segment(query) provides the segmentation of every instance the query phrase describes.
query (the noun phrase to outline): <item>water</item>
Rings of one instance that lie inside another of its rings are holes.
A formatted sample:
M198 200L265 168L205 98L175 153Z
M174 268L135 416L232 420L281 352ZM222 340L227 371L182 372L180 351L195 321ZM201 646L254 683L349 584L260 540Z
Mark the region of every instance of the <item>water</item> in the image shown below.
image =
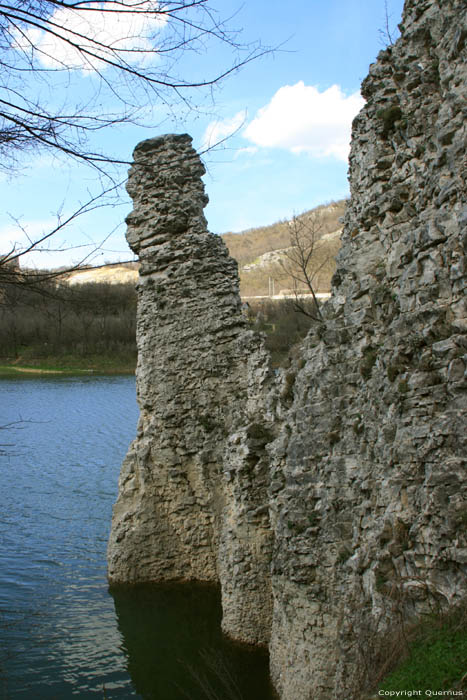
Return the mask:
M63 377L59 378L0 380L0 426L22 421L0 431L0 482L0 699L66 700L70 698L142 698L146 700L204 700L215 697L219 700L268 700L272 697L267 678L267 657L230 643L220 634L220 595L216 588L197 585L116 587L110 593L106 582L105 553L120 464L137 427L134 377Z

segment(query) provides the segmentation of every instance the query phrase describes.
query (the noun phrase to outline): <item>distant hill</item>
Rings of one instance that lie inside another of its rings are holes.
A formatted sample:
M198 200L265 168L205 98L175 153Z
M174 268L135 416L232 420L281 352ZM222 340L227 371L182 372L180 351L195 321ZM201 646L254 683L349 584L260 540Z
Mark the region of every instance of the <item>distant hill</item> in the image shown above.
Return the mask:
M283 220L268 226L250 229L239 233L225 233L222 237L228 248L231 256L237 260L239 267L241 296L251 296L268 295L273 287L276 293L293 288L293 281L281 267L281 261L284 257L284 252L290 247L290 220ZM297 220L306 222L318 216L320 223L315 258L316 267L320 268L314 281L314 287L316 292L328 292L330 288L330 281L335 268L334 260L340 246L341 220L345 212L346 200L340 200L305 212L297 216Z
M272 283L276 292L293 287L293 280L288 277L281 268L280 262L290 244L290 221L284 220L267 226L249 229L239 233L228 232L221 236L226 244L232 257L238 261L242 296L269 295ZM346 200L340 200L300 214L297 219L305 221L318 214L321 223L316 250L316 260L321 269L315 281L316 292L327 292L330 287L330 282L334 269L334 259L340 245L341 218L345 212ZM138 262L124 262L94 267L87 267L68 274L66 278L71 285L97 282L116 284L136 281L138 273Z
M66 274L64 278L70 285L93 283L122 284L137 282L139 263L131 261L110 264L93 267L84 267L75 271Z
M275 250L283 249L289 246L289 220L283 220L267 226L249 229L239 233L229 232L221 235L232 257L236 259L240 268L251 262L264 253ZM341 200L320 206L301 214L296 218L305 219L315 213L319 213L323 221L322 235L336 231L343 225L339 221L345 212L346 200Z

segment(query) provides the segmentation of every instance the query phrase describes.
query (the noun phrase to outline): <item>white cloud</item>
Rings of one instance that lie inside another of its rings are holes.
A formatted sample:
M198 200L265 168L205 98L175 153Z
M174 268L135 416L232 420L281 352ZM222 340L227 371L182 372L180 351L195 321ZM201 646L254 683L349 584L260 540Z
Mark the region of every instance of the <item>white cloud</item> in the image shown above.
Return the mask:
M34 28L16 33L14 46L35 57L47 68L68 68L79 69L85 72L105 69L105 64L101 59L116 60L112 50L123 50L132 52L124 54L126 62L133 65L142 63L155 58L157 54L148 55L154 48L153 36L166 25L166 16L159 14L147 15L143 11L156 13L160 4L154 0L122 0L114 3L106 3L106 9L97 10L58 8L49 19L50 25L59 36ZM89 51L88 55L72 44L76 44L82 49Z
M282 148L295 153L307 152L313 157L332 157L346 161L348 157L352 121L365 102L358 91L347 97L338 85L334 85L321 93L318 88L306 85L301 81L294 85L288 85L279 89L268 104L260 110L244 131L243 135L256 146Z
M249 146L247 147L241 148L237 150L235 155L235 159L243 155L253 155L257 153L258 151L258 147L254 146Z
M203 150L212 147L228 136L233 135L236 131L242 127L246 120L246 111L242 110L233 117L225 120L211 122L206 129L203 138Z

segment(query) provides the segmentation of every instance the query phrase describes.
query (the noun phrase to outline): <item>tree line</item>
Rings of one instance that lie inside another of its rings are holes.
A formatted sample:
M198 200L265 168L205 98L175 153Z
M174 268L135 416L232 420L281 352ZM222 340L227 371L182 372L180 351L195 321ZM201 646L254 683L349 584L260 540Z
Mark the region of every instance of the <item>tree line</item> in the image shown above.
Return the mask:
M0 285L0 363L27 365L56 364L66 367L124 368L130 370L136 366L136 291L133 283L117 284L97 282L73 285L49 280L32 287ZM249 324L252 329L265 334L266 345L270 351L273 365L277 367L287 362L291 348L305 336L313 320L294 309L293 300L250 302L247 313Z
M136 359L136 294L133 284L113 284L98 282L71 285L55 274L33 273L24 274L17 264L5 280L0 274L0 353L9 363L56 359L63 364L63 358L68 358L76 366L76 360L97 361L99 369L106 365L133 367ZM327 222L323 220L322 212L318 210L301 217L294 217L287 224L290 245L281 251L281 257L265 271L275 281L289 284L288 299L264 304L259 300L248 308L249 321L253 327L266 333L266 341L275 366L282 364L292 346L304 337L312 322L323 323L317 292L323 286L322 277L326 277L327 286L335 266L334 255L339 246L339 239L326 240L323 236Z
M133 366L136 360L136 292L133 284L117 284L91 283L71 286L65 283L52 281L41 281L30 287L22 285L1 285L0 290L0 354L4 360L25 363L54 358L59 361L66 358L80 362L106 357L116 364Z

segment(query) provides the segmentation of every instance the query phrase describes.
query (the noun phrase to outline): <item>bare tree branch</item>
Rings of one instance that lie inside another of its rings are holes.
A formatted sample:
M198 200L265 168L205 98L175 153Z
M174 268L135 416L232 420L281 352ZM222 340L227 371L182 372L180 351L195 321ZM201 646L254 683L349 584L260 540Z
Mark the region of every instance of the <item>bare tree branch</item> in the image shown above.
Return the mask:
M20 258L32 252L45 251L50 252L50 248L44 246L57 234L78 218L85 214L108 205L107 197L116 192L123 185L123 181L106 189L82 204L70 214L63 218L59 212L57 216L57 224L41 236L32 239L27 230L17 219L15 222L17 226L23 233L27 243L21 246L17 244L13 245L8 252L0 255L0 286L4 288L5 285L27 287L34 289L42 293L44 288L43 283L64 277L63 275L81 268L105 243L110 236L112 232L107 235L99 244L93 246L92 251L82 256L80 260L74 265L65 269L40 271L26 270L21 270L19 263ZM71 247L76 250L76 245ZM0 302L1 300L1 288L0 290Z
M279 262L281 268L293 280L294 302L295 309L313 319L323 322L323 317L321 313L318 299L315 292L314 281L320 271L329 261L329 255L318 261L316 255L317 243L324 233L324 223L319 212L312 212L308 217L303 216L299 217L294 215L289 223L290 231L290 247L285 250L282 258ZM304 298L304 294L311 294L313 304L311 309Z
M393 46L395 42L395 37L394 33L398 28L391 28L391 20L392 16L389 12L388 5L388 0L384 0L384 28L377 30L380 36L380 40L383 45L387 48Z
M126 123L139 124L143 112L145 127L154 127L147 118L147 106L162 105L169 111L180 105L190 110L197 108L193 98L200 89L211 91L220 82L249 63L271 51L259 42L242 43L239 31L229 28L231 18L222 20L207 0L18 0L0 0L0 170L9 173L14 172L26 152L45 150L58 153L92 167L99 177L108 178L109 186L103 184L102 196L118 185L122 166L130 164L127 160L92 145L92 136L97 131ZM20 279L14 263L29 252L40 249L44 243L77 217L98 205L99 194L63 221L59 215L56 228L21 248L15 247L0 257L0 282L5 278L15 285ZM214 44L227 48L231 58L226 65L213 65L210 75L200 75L196 60L184 67L181 75L178 70L179 61L189 52L195 55L203 53ZM86 97L79 100L76 96L82 80L87 80ZM102 104L109 104L108 110L103 109Z
M83 149L81 140L85 132L121 121L135 120L134 108L144 98L170 104L172 100L191 103L191 97L182 94L195 88L211 88L240 68L270 51L259 43L242 45L234 32L228 30L209 7L206 0L199 0L159 3L148 0L137 2L130 0L115 1L61 2L57 0L39 0L32 2L0 2L0 65L7 77L0 84L0 142L8 142L10 150L15 145L19 148L34 142L39 146L59 149L68 155L94 162L124 163L123 160ZM30 72L36 80L40 71L50 86L54 74L62 72L72 73L80 70L89 73L100 82L99 91L104 88L126 105L123 115L94 116L81 105L66 116L51 113L38 98L26 98L29 104L24 105L23 86L16 89L12 80L17 72ZM226 68L202 79L182 78L171 70L187 50L202 51L207 39L226 45L238 57ZM103 17L119 21L143 20L133 29L144 33L140 36L130 33L119 38L98 30ZM83 26L88 27L86 16L98 24L94 34L85 32ZM153 66L150 61L157 57L158 61ZM60 50L52 54L52 47ZM75 133L70 141L70 131Z

